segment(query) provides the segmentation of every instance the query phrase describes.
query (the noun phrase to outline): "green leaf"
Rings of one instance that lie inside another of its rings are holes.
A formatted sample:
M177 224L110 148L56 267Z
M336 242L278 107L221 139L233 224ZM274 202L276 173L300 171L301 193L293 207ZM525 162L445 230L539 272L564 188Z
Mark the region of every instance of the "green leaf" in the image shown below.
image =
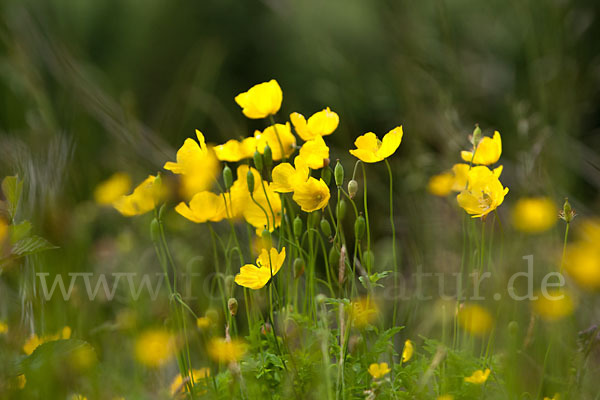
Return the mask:
M13 244L28 237L30 235L32 227L31 223L26 220L18 224L14 224L10 226L11 230L10 239Z
M52 249L56 249L57 247L53 245L45 239L39 236L34 235L18 241L13 246L11 253L18 257L29 255Z
M10 215L11 219L14 219L18 209L19 203L21 197L23 185L23 181L18 178L18 176L8 176L3 179L1 186L3 193L7 200L8 204L8 211Z

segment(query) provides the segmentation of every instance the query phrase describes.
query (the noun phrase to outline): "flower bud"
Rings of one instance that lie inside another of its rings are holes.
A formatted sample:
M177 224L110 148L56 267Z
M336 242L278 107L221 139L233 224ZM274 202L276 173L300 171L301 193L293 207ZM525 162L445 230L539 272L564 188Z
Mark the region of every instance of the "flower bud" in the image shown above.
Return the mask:
M472 142L475 147L478 145L482 138L482 132L478 124L477 124L473 132L472 137Z
M318 210L310 213L308 217L308 223L309 228L311 228L315 227L319 223L321 216L321 214L319 210Z
M326 184L329 185L331 181L331 169L328 167L330 166L324 166L321 171L321 177Z
M356 220L354 225L355 237L359 240L361 240L364 236L366 227L366 223L365 219L361 214Z
M315 297L315 301L317 304L321 304L325 302L327 300L327 296L323 295L325 294L320 293Z
M339 266L340 258L340 254L336 247L337 246L332 246L329 252L328 259L330 268L331 268L334 273L334 275L337 274Z
M332 235L331 227L329 222L324 218L322 220L321 218L320 224L321 230L326 237L331 237Z
M348 186L348 193L350 198L353 199L358 191L358 182L355 180L353 179L349 181Z
M293 222L293 232L295 237L299 239L302 234L303 226L302 219L298 216L296 216Z
M297 279L303 275L305 268L305 263L303 259L299 257L294 260L293 267L293 271L295 279Z
M347 209L347 203L345 199L342 199L338 202L337 207L337 216L338 220L342 220L345 217Z
M339 187L341 187L343 183L344 179L344 169L341 163L340 163L338 159L337 161L334 172L336 185Z
M272 155L272 151L269 145L267 144L264 149L263 152L263 162L267 169L271 169L273 162Z
M153 242L158 242L160 237L160 226L158 221L155 217L151 222L150 227L150 232L151 238Z
M262 154L259 153L256 149L253 155L253 159L255 168L261 173L262 173L263 169L263 158Z
M272 239L271 234L267 229L263 229L262 233L261 234L261 238L263 247L268 250L271 248L272 248Z
M255 182L254 175L250 169L249 169L247 173L247 184L249 192L252 193L254 192Z
M562 209L558 216L566 222L569 223L573 220L576 215L575 211L572 208L568 200L568 198L565 198L565 201L563 207L563 211Z
M229 298L227 305L230 313L233 317L234 316L237 314L238 308L238 303L237 299L233 298Z
M232 187L233 183L233 176L231 168L227 165L225 165L225 166L222 173L225 186L225 189L228 190Z

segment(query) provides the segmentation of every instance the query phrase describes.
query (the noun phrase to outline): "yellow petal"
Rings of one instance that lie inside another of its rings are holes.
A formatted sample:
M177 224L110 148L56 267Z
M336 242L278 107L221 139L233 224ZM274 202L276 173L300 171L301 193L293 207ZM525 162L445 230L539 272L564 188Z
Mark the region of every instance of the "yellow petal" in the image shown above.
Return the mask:
M297 186L294 192L293 199L296 203L300 205L301 209L306 212L312 212L324 208L328 203L330 196L330 192L328 187L325 182L321 179L318 180L311 176L307 181Z
M285 125L281 124L276 124L268 127L262 132L256 131L254 135L256 139L256 146L258 151L262 154L264 151L264 147L268 144L272 152L272 157L274 161L281 160L284 157L289 157L294 151L296 144L295 138L291 131L290 124L286 123ZM283 147L283 157L281 150Z
M478 336L482 336L490 332L493 326L494 320L491 314L484 308L476 304L466 304L458 311L457 318L459 324L464 330L473 335Z
M554 226L558 220L558 210L556 205L551 199L544 197L531 197L529 198L523 198L519 199L513 208L512 213L512 221L514 228L524 233L534 234L543 232L548 230Z
M272 171L272 176L273 182L272 187L274 191L281 193L286 193L294 191L292 181L293 177L296 173L296 169L292 165L288 163L281 163L275 167Z
M493 138L487 137L482 138L478 145L473 157L473 153L465 151L461 152L461 156L464 161L475 164L486 165L490 165L496 163L500 158L502 151L502 145L500 133L495 130Z
M96 202L101 205L109 205L128 192L131 187L131 178L125 173L117 172L108 179L100 183L96 188L94 192L94 198Z
M440 174L432 176L429 181L427 188L430 193L434 195L442 197L446 196L451 193L453 185L455 180L453 174L449 172L445 172Z
M141 184L136 187L131 195L122 196L113 203L113 206L123 215L128 216L141 215L155 208L155 207L166 195L165 189L159 184L156 176L149 175Z
M406 340L404 346L404 348L402 354L402 362L406 362L410 360L411 359L414 352L414 346L411 340Z
M304 143L299 152L299 156L308 167L312 169L319 169L324 167L325 161L329 159L329 149L325 143L321 136L316 136L315 138Z
M381 146L378 150L376 156L382 160L392 155L397 149L401 143L403 135L403 131L401 126L400 126L393 129L386 134L382 139Z
M246 92L242 93L235 97L235 100L242 109L243 113L249 118L254 119L264 118L270 115L276 114L280 108L282 100L282 92L280 87L276 80L270 80L269 82L265 82L255 85Z
M300 113L295 112L290 115L290 120L297 134L304 140L310 140L313 136L308 129L307 124L306 118Z

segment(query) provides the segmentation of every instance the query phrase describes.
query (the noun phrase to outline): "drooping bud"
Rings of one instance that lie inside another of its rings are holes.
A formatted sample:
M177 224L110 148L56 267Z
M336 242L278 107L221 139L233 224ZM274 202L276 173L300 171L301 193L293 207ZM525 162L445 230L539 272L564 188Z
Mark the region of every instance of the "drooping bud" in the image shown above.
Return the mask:
M262 233L261 234L261 239L263 247L264 248L268 250L271 248L272 248L272 239L271 234L267 229L263 229Z
M341 163L337 160L334 171L335 181L337 186L340 187L342 186L344 179L344 169Z
M328 165L321 169L321 177L326 184L329 185L331 181L331 174L332 176L331 170Z
M228 303L227 303L229 311L232 316L234 316L237 314L238 308L238 303L237 299L233 298L229 298Z
M303 226L302 219L298 216L296 216L293 222L293 232L295 237L299 239L302 234Z
M254 175L250 169L249 169L247 173L247 184L249 192L252 193L254 192L255 182Z
M338 203L337 206L337 216L339 220L341 220L345 217L347 209L347 204L346 200L342 198Z
M364 236L366 227L366 223L365 219L361 214L356 220L354 226L355 235L358 240L361 240Z
M308 217L308 224L309 228L311 228L316 227L320 220L321 216L321 214L319 210L318 210L310 213Z
M153 242L158 242L160 237L160 226L158 221L155 217L151 222L150 227L150 232L151 238Z
M357 193L358 191L358 182L355 180L353 179L349 181L348 186L348 193L350 198L353 199Z
M256 150L255 151L253 155L253 159L255 168L261 173L262 173L263 169L263 155Z
M321 218L320 224L321 230L326 237L331 237L332 233L330 224L328 220L324 218L322 220Z
M335 276L336 272L337 273L340 260L340 254L336 246L332 246L329 252L328 259L330 267Z
M305 263L303 259L299 257L294 260L293 267L293 271L295 279L297 279L303 275L305 268Z
M263 152L263 157L264 165L269 171L271 168L273 163L272 152L272 151L269 145L267 144L264 149Z
M232 187L233 183L233 176L231 168L227 165L224 166L223 173L222 172L225 188L227 190L228 190Z

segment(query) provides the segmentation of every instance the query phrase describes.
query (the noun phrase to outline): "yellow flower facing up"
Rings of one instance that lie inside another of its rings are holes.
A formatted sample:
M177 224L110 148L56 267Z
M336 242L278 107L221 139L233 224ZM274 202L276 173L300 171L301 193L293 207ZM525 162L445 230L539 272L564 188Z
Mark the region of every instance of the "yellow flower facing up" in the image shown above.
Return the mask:
M239 361L247 351L247 346L244 342L235 339L213 338L210 342L207 349L210 357L215 361L221 363L231 363Z
M130 190L132 183L129 175L121 172L117 172L97 186L94 191L94 198L96 203L102 205L110 205L122 196L126 195Z
M392 155L397 149L401 143L403 135L403 131L401 125L389 131L380 141L374 133L370 132L358 137L354 142L356 149L350 151L351 154L366 163L373 163L381 161Z
M461 151L461 158L466 162L481 165L490 165L496 163L500 158L502 151L502 145L500 133L495 130L493 138L487 137L482 138L474 151Z
M303 144L299 152L299 156L306 164L309 168L314 169L319 169L324 167L329 160L329 149L321 136L316 136L315 138L308 141Z
M179 398L183 398L187 392L186 388L187 382L193 381L194 385L202 382L210 376L210 368L202 368L200 369L192 369L191 372L184 382L184 380L180 374L176 375L172 381L170 385L170 393L172 397Z
M509 189L503 187L495 172L484 166L476 166L469 170L467 176L467 188L457 195L457 199L458 203L467 213L472 215L472 218L483 217L494 210L501 205Z
M122 196L113 203L113 205L123 216L134 216L143 214L155 208L166 196L166 192L158 177L151 175L135 188L132 194Z
M548 296L544 296L541 292L536 293L537 299L532 301L532 310L543 319L547 321L554 321L562 319L572 314L575 308L575 300L568 290L554 288L546 291Z
M302 114L295 112L290 115L290 119L297 133L304 141L308 141L318 137L329 135L335 131L339 124L339 118L338 114L332 111L328 107L314 114L307 120Z
M204 135L197 129L196 134L198 142L190 138L186 139L176 155L177 162L166 162L163 168L181 176L181 192L184 197L188 199L197 193L205 190L210 189L219 172L219 163L213 151L206 146Z
M192 222L200 223L204 223L208 221L216 222L220 221L226 217L226 206L223 196L207 191L197 193L193 196L188 206L185 202L181 202L175 207L175 211Z
M136 339L134 348L134 352L136 360L147 367L156 368L160 367L168 363L174 356L177 348L175 339L168 331L161 329L152 329L142 332Z
M404 348L402 354L402 362L406 362L410 360L412 358L414 351L414 346L412 341L410 340L406 340L404 344Z
M307 181L310 173L310 171L303 158L297 156L294 160L294 167L289 163L279 163L272 171L272 177L273 181L272 186L273 190L280 193L288 193L292 192L301 184Z
M483 336L490 332L493 326L494 320L489 311L482 307L476 304L464 304L459 310L457 316L457 320L460 326L466 331L472 335L479 336Z
M310 212L322 209L328 204L330 197L330 190L326 183L321 179L318 180L311 176L307 181L300 184L294 189L293 199L301 208L304 212Z
M263 288L269 281L273 277L274 277L281 268L285 260L286 254L284 246L279 253L276 248L271 248L268 252L266 249L262 249L260 254L256 260L256 265L248 264L241 267L240 273L236 275L235 280L236 283L241 286L256 290Z
M350 317L353 325L359 328L362 328L375 322L378 317L379 313L379 308L375 302L369 297L363 297L353 301L350 305Z
M368 371L371 376L375 379L379 379L383 377L388 374L391 370L388 365L388 364L384 362L379 364L375 363L374 363L370 365Z
M275 80L272 80L255 85L246 92L241 93L235 97L235 102L241 107L245 116L251 119L258 119L267 117L267 116L276 114L280 109L282 101L282 91L277 81Z
M259 131L255 131L254 136L256 140L256 150L263 155L265 146L268 145L271 149L272 155L272 159L276 161L280 160L284 157L288 157L292 155L295 149L296 143L296 137L291 133L290 123L280 124L271 125L261 132ZM282 154L282 146L283 148L283 157Z
M217 158L222 161L235 162L245 159L251 158L257 148L257 142L255 137L249 137L240 141L232 139L223 144L213 147Z
M512 210L512 222L515 229L525 233L534 234L543 232L548 230L554 226L558 219L558 210L554 202L550 199L546 197L531 197L519 199Z
M45 335L41 337L34 333L27 339L22 348L25 354L29 355L33 353L37 347L45 343L60 340L65 340L71 338L71 328L68 326L64 326L61 331L54 334L49 335Z
M487 380L491 372L489 368L488 368L483 371L481 370L476 370L471 376L467 377L464 378L464 381L470 383L479 385L485 383Z

